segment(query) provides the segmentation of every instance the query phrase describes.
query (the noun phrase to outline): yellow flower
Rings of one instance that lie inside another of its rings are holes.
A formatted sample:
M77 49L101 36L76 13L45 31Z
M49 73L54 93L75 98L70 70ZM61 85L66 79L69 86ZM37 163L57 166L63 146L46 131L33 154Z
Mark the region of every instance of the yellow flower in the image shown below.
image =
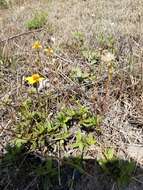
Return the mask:
M33 74L33 75L25 78L26 81L30 84L34 84L39 82L45 79L38 74Z
M47 48L43 50L45 51L43 52L46 52L48 56L54 55L53 54L54 52L52 48Z
M35 42L32 47L34 49L38 49L42 48L42 46L40 42L39 41L35 41Z

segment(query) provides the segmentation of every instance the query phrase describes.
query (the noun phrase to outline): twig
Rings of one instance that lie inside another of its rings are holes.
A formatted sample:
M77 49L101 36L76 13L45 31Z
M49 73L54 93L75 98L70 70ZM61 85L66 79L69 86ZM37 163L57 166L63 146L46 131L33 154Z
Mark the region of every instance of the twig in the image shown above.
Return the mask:
M7 190L11 182L11 180L9 180L7 184L5 186L4 190Z
M74 64L74 62L70 60L66 59L62 57L57 54L54 54L56 57L57 58L65 62L72 64Z
M49 156L46 158L50 158L51 160L51 158L56 160L59 161L57 160L61 161L61 162L66 164L75 168L76 166L77 168L77 165L69 161L63 159L56 156ZM94 176L93 176L84 170L85 169L80 168L79 170L83 172L83 173L89 177L94 178Z
M26 35L33 33L42 31L43 30L45 29L43 28L40 29L28 31L14 35L14 36L9 37L6 39L0 41L0 44L3 43L7 42L15 38L17 38L21 36Z
M4 128L1 124L0 127L0 138L2 136L4 131L6 130L10 130L8 129L7 129L9 125L11 122L11 120L9 120L7 124L6 124Z
M36 176L28 185L24 190L28 190L30 187L31 189L31 187L36 181L38 177Z
M68 190L73 190L74 181L75 177L75 171L77 170L74 169L71 182L70 187L70 189Z
M59 185L61 186L61 170L60 163L61 165L60 160L58 160L58 172L59 176L58 174ZM58 144L58 157L61 157L60 152L60 141Z
M139 183L143 184L143 182L140 180L134 177L132 177L132 179Z

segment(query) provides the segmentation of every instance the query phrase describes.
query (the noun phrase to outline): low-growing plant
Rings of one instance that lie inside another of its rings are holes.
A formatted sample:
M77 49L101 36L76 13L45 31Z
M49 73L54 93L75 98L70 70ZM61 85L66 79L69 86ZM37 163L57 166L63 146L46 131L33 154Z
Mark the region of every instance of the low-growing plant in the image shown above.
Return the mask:
M88 149L92 145L96 144L96 140L94 136L93 130L96 130L96 127L98 127L98 119L92 113L88 107L80 105L79 103L70 107L64 106L58 110L50 116L48 111L46 112L42 108L44 104L44 100L40 98L34 99L31 94L26 100L22 102L18 110L16 123L14 129L15 134L13 138L10 142L11 146L17 149L12 149L12 153L10 159L14 161L18 159L17 156L22 147L29 147L24 154L26 158L30 156L29 160L25 163L26 162L20 159L23 165L29 163L28 168L25 172L25 174L28 170L34 174L40 182L40 186L43 190L47 186L51 188L51 189L55 187L54 184L58 185L59 175L62 180L66 180L66 186L70 187L74 185L75 181L76 180L72 181L72 176L84 174L84 170L82 166L82 161L83 151ZM72 160L66 163L66 158L68 155L68 151L69 149L73 151L78 152L78 156L82 156L81 157L80 161L76 163L72 161ZM61 157L65 163L71 167L70 179L64 174L65 170L63 164L60 164ZM43 155L45 159L39 159L37 164L37 158L33 157L33 153L37 155L37 151L39 155ZM20 151L20 158L23 157L23 152ZM56 162L53 161L53 158L57 158ZM88 130L92 128L92 132ZM60 158L58 150L61 154Z
M89 73L85 71L83 71L80 67L76 67L74 68L73 68L70 74L70 76L72 79L73 80L78 83L80 84L84 84L82 85L85 86L87 90L91 88L93 83L93 81L97 80L96 79L96 75L93 73Z
M99 116L93 116L91 112L89 111L87 107L81 106L82 107L74 108L63 109L63 111L59 112L57 116L57 125L62 126L62 127L65 126L68 128L75 125L82 129L84 128L85 130L96 129L100 122Z
M82 153L85 147L86 148L90 146L95 144L96 142L96 141L93 135L91 134L88 135L82 134L81 130L78 130L77 134L76 135L76 142L72 144L72 147L75 148L79 148L79 149Z
M84 38L84 34L83 33L79 31L76 31L72 33L74 38L79 41L82 42L83 42Z
M0 8L3 9L7 9L8 7L8 1L6 0L0 0Z
M111 148L105 150L104 154L104 158L99 160L99 163L104 172L107 174L117 183L118 187L120 187L127 186L129 183L131 179L133 173L135 169L135 163L133 161L129 161L123 160L118 159L114 152L115 151Z
M26 25L26 27L30 30L34 29L38 29L42 27L46 24L47 20L47 13L46 13L42 11L41 12L37 12L35 13L33 18L27 21L25 25Z
M101 59L101 57L100 52L94 50L86 49L88 50L83 50L82 53L84 57L89 63L94 64L99 64Z
M115 39L112 35L110 36L105 37L105 35L101 33L98 37L98 42L101 48L102 47L104 49L110 49L114 54L115 50L115 43L116 43Z
M84 44L85 39L85 35L81 32L80 31L76 31L72 33L73 37L73 38L74 43L79 47L77 48L81 48Z
M90 141L94 140L90 134L90 132L95 130L100 130L98 126L99 126L99 117L97 116L93 116L89 110L89 109L83 106L76 107L70 108L65 108L58 112L51 120L47 119L48 115L42 111L34 110L35 108L32 104L32 100L30 99L25 100L22 105L18 114L19 116L19 122L18 122L15 130L17 135L16 136L13 140L13 143L17 146L21 146L21 145L26 143L30 143L33 150L38 149L54 142L54 147L55 145L57 146L59 141L60 142L62 147L62 144L70 142L70 138L73 137L74 134L71 129L73 127L75 128L75 132L79 130L82 130L88 132L82 140L84 139L84 145L89 145L89 146L93 143ZM81 150L81 145L80 148Z
M85 72L82 71L80 67L77 67L73 69L71 73L71 77L77 81L77 82L81 83L82 82L89 77L89 74Z

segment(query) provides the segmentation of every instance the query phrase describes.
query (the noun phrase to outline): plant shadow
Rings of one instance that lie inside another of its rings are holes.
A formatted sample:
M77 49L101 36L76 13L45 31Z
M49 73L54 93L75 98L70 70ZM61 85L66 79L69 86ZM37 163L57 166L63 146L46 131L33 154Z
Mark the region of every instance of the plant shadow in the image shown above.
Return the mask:
M31 152L28 145L23 145L19 147L7 145L7 151L0 160L0 189L3 190L111 190L109 189L116 190L143 190L143 168L139 167L132 159L132 161L117 159L108 160L104 159L103 160L89 159L84 159L80 157L74 157L64 158L60 159L52 156L48 156L47 158L43 157L37 153Z

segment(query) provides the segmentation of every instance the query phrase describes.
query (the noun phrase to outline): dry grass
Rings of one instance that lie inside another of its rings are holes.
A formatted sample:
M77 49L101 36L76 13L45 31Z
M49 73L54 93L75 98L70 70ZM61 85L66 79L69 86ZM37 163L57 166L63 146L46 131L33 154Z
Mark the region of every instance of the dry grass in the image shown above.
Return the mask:
M114 1L96 0L73 0L69 1L63 0L40 0L29 1L23 0L11 4L8 10L0 10L0 88L1 92L0 97L0 123L0 136L2 140L0 142L0 153L2 157L7 143L15 137L14 128L20 120L19 114L19 110L23 102L29 98L33 99L33 110L38 110L43 109L47 113L49 118L53 116L60 111L62 106L71 107L75 106L79 103L89 108L92 113L96 115L100 115L103 119L100 127L100 134L96 131L93 133L97 141L97 145L92 146L84 152L84 157L92 160L100 158L102 153L108 147L113 147L116 151L117 156L122 159L128 159L131 157L136 161L138 166L141 166L143 161L143 152L141 157L132 157L131 151L127 149L132 146L142 147L143 139L143 108L142 110L143 98L142 90L143 88L143 68L142 64L143 58L143 2L140 0L128 0ZM24 77L37 72L41 74L50 81L48 90L43 92L38 95L30 93L31 87L26 86L24 82ZM25 23L34 15L35 11L43 11L48 14L47 21L42 30L27 33L27 29ZM40 64L35 64L36 54L31 47L35 40L41 40L42 45L45 47L50 45L55 51L54 56L49 58L41 51L40 54ZM113 79L109 82L109 68L101 59L106 49L115 55ZM71 71L78 67L88 75L86 82L80 83L71 76ZM90 60L83 56L83 50L94 51L98 54L99 63L91 65ZM89 177L89 181L87 189L104 189L104 185L98 184L97 174L93 170L94 181L88 176L85 180ZM64 153L69 156L77 156L79 151L71 149L67 146L65 152L61 151L64 157ZM136 189L141 190L142 180L139 184L134 181L127 189L132 190ZM77 185L77 189L83 189L86 182L82 178L83 186ZM76 32L80 32L82 39L75 37ZM37 152L43 155L47 155L43 149ZM106 189L116 189L113 183L110 183L112 187ZM32 178L34 185L33 189L36 188L35 178ZM8 185L5 189L15 188ZM139 176L135 175L136 181ZM55 38L54 43L51 38ZM30 188L28 183L27 189ZM18 36L14 35L21 34ZM11 39L7 38L14 37Z

